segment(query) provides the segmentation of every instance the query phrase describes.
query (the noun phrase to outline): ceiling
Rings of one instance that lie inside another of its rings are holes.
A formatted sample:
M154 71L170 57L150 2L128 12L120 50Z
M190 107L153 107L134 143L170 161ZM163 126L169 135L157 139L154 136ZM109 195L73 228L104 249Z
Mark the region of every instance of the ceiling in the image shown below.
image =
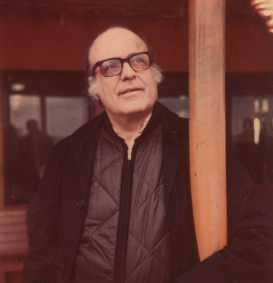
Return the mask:
M172 5L169 5L168 1L162 0L104 0L54 0L43 0L39 1L35 0L0 0L0 8L1 12L23 14L27 13L34 14L63 15L84 16L91 16L100 17L105 16L134 17L142 16L143 17L150 16L154 17L173 18L182 17L185 12L185 7L186 1L176 0L172 0Z
M169 1L163 0L86 0L38 0L0 0L0 15L4 16L9 15L54 16L61 16L90 17L140 17L151 18L174 19L179 19L184 18L187 14L187 10L188 0L173 0ZM253 15L253 11L250 5L250 0L226 0L228 16L237 17Z

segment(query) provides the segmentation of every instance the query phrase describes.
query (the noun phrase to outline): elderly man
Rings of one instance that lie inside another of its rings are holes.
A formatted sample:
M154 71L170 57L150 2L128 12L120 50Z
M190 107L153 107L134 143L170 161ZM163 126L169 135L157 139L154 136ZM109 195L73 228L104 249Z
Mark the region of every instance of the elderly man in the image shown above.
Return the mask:
M33 203L29 218L30 236L30 253L25 266L25 281L31 283L88 283L137 283L260 282L265 283L272 274L273 254L272 250L273 218L271 206L272 200L268 190L263 190L256 199L255 190L245 188L241 190L240 180L234 181L232 187L236 187L229 195L229 244L227 248L214 254L205 262L199 263L193 224L189 179L187 123L156 102L158 96L157 87L162 78L159 68L155 65L147 44L137 35L128 29L113 26L100 34L93 42L89 51L90 72L89 77L89 92L99 99L105 110L103 114L88 123L56 146L41 184L38 197Z

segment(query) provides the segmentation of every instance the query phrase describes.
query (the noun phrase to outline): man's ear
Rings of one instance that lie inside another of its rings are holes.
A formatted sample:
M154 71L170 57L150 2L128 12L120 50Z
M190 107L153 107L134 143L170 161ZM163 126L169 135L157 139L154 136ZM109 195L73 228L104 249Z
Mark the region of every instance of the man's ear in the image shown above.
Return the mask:
M88 91L89 95L95 98L96 99L100 98L99 97L98 92L96 79L94 77L90 76L88 78Z

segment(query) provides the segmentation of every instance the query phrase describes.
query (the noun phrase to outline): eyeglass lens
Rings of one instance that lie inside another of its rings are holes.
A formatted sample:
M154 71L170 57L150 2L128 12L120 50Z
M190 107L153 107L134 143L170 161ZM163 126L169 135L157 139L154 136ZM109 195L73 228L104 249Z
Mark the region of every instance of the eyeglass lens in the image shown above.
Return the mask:
M131 67L134 71L141 71L149 68L151 63L149 55L146 53L139 53L141 54L136 54L125 59L116 58L103 61L100 66L100 72L102 75L107 77L112 76L118 75L121 73L123 64L124 62L128 62Z

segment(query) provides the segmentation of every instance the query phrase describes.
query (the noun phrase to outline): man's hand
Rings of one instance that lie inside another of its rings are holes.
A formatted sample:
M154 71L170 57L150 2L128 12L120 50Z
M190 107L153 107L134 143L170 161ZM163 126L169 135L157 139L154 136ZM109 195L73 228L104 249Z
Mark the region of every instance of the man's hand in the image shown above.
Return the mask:
M261 16L265 19L267 27L269 28L269 31L273 33L273 0L251 0L251 5L253 6L260 16Z

